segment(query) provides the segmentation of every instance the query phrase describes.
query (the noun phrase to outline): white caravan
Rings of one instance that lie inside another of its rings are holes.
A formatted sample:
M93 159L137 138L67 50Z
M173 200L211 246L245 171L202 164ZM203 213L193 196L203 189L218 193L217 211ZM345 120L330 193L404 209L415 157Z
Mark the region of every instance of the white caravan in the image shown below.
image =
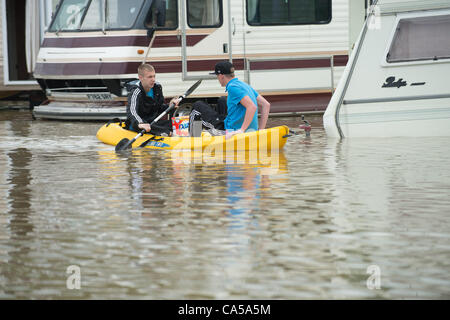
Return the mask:
M450 4L449 0L406 1L398 0L380 0L371 7L371 12L363 28L340 81L323 117L324 125L327 135L333 137L385 137L408 136L450 136Z
M191 101L202 97L212 103L225 93L215 78L207 73L213 70L216 62L223 60L232 60L237 70L237 77L249 83L272 103L271 113L288 114L303 112L324 112L347 62L351 38L349 13L352 5L346 0L112 0L61 0L41 47L33 75L47 95L48 102L34 108L34 116L44 118L69 119L108 119L115 116L124 117L127 94L125 83L137 77L137 66L144 61L154 65L157 73L157 79L163 86L164 94L167 99L182 93L198 79L206 79L190 97ZM364 20L366 0L355 1L361 9L357 11L358 31Z

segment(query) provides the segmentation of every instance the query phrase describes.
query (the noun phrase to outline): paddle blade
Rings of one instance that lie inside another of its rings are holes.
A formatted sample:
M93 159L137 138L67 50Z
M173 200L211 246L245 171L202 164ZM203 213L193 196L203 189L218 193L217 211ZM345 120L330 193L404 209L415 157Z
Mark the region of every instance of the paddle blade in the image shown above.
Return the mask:
M199 80L185 92L184 96L187 97L189 95L201 84L202 80Z
M144 129L130 141L126 138L122 139L116 146L115 149L116 153L117 151L121 151L132 148L132 144L141 136L147 131Z
M131 144L129 140L130 139L124 138L116 145L115 150L117 152L118 152L131 148Z

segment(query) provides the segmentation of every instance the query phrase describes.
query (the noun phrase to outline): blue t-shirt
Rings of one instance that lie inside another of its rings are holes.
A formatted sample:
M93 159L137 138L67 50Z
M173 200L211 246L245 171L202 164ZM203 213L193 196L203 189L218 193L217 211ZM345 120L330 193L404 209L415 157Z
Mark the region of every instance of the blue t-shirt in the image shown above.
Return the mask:
M154 98L154 91L152 87L149 91L148 93L147 91L147 96L153 98Z
M257 98L259 94L250 86L246 83L241 81L237 78L233 78L233 79L229 81L226 87L226 91L228 92L227 103L227 116L224 121L226 131L227 130L239 130L242 126L245 117L246 109L240 102L245 96L249 96L253 102L257 107ZM252 130L254 131L258 130L258 111L257 109L247 130Z

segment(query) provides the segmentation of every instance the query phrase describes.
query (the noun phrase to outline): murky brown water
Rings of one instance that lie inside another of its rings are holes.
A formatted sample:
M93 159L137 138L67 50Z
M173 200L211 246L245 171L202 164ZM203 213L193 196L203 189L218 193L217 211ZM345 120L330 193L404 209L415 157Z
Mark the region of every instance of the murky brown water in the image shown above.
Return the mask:
M314 124L311 139L300 136L291 137L281 155L256 162L227 159L222 163L178 153L138 150L128 155L116 155L113 147L104 145L94 136L101 123L32 121L28 111L0 111L0 299L49 299L291 299L450 298L450 138L404 139L359 139L339 141L327 139L321 125L321 118L308 117ZM273 118L268 126L284 123L298 130L299 118Z

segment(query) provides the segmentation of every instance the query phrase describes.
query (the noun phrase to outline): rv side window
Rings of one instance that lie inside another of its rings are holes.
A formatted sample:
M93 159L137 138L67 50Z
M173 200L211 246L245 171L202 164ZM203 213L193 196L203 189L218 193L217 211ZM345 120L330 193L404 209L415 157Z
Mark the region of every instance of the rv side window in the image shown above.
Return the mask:
M400 20L394 35L387 57L387 63L427 60L436 60L446 58L450 58L450 43L449 39L450 27L450 15L443 15L441 16L434 16L404 19Z
M220 27L222 24L222 0L188 0L187 3L188 18L187 16L188 24L191 28L208 27Z
M92 0L87 10L86 14L82 20L81 25L81 29L84 30L97 30L102 29L103 22L104 10L102 10L102 5L101 0Z
M132 28L140 11L143 4L144 0L130 0L126 1L118 0L106 0L105 2L106 6L105 10L106 14L106 29L127 29Z
M163 29L175 29L178 27L177 4L177 0L153 0L151 7L146 17L145 21L145 25L147 28L156 27Z
M257 26L264 25L279 25L302 24L323 24L331 22L332 0L246 0L247 12L247 21L249 25Z

